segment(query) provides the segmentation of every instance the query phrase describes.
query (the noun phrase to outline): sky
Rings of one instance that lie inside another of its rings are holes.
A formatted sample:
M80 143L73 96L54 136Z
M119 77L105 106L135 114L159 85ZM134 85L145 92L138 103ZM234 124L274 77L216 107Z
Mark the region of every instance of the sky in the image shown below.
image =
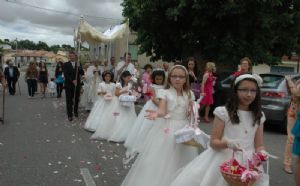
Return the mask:
M119 23L123 20L121 4L122 0L45 0L0 0L0 39L5 40L3 39L15 40L13 39L23 40L27 39L36 42L41 41L45 42L50 46L56 44L68 44L73 46L73 36L74 28L78 26L81 15L83 15L85 20L100 31L104 31L110 27Z

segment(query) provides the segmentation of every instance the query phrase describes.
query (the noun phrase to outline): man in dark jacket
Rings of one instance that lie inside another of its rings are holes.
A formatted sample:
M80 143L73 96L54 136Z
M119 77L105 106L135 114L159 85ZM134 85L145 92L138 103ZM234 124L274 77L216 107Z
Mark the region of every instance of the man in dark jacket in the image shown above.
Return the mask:
M5 68L4 73L5 79L6 79L9 90L9 94L11 95L15 95L16 89L16 82L17 82L20 75L20 73L17 67L15 66L14 65L13 61L9 60L8 61L8 67Z
M81 85L80 82L81 76L85 74L79 62L77 62L77 56L74 52L70 52L69 55L69 61L65 63L64 62L63 71L65 80L64 85L65 89L66 99L67 110L68 120L71 121L73 120L73 111L75 117L78 117L78 106L80 94ZM76 86L76 90L75 92L75 88Z

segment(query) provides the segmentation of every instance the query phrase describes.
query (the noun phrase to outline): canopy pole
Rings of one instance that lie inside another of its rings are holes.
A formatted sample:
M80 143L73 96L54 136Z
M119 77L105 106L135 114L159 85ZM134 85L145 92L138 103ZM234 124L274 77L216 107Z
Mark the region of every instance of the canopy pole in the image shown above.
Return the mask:
M129 17L128 20L127 25L128 23L127 30L127 47L126 51L128 54L129 48Z
M77 78L78 80L78 69L80 65L80 56L81 40L81 35L80 33L76 33L79 34L79 40L77 40L77 61L75 63L75 68L76 66L75 73L75 80L76 82L74 92L73 102L75 105L75 101L78 83ZM81 16L80 21L81 24L83 21L83 16ZM75 51L76 53L76 49L75 47Z

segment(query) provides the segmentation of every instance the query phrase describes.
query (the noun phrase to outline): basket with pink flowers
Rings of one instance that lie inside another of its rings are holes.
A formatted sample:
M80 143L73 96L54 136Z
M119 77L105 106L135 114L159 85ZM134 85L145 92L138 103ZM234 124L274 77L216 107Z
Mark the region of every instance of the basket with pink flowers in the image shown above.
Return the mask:
M262 163L263 162L267 160L267 155L263 153L259 152L253 153L253 155L251 159L246 158L246 165L244 165L238 161L235 157L235 153L238 151L233 151L233 153L232 158L228 161L225 162L220 165L220 171L223 177L227 183L231 186L251 186L260 178L261 172L259 169L259 167ZM243 157L245 157L245 154L242 150Z

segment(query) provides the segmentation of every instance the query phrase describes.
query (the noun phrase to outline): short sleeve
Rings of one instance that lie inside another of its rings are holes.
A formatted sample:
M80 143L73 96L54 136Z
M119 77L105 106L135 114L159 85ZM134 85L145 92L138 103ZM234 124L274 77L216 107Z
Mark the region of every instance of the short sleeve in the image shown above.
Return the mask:
M116 86L116 88L121 89L122 87L121 83L117 83Z
M99 83L98 90L98 92L103 92L104 86L103 88L103 83Z
M214 110L213 114L221 119L222 121L226 122L228 119L228 113L225 107L223 106L219 107L218 107Z
M164 89L160 89L159 91L158 89L157 98L166 100L167 96L167 91Z
M260 120L260 124L263 124L266 120L265 114L262 112L262 116Z

